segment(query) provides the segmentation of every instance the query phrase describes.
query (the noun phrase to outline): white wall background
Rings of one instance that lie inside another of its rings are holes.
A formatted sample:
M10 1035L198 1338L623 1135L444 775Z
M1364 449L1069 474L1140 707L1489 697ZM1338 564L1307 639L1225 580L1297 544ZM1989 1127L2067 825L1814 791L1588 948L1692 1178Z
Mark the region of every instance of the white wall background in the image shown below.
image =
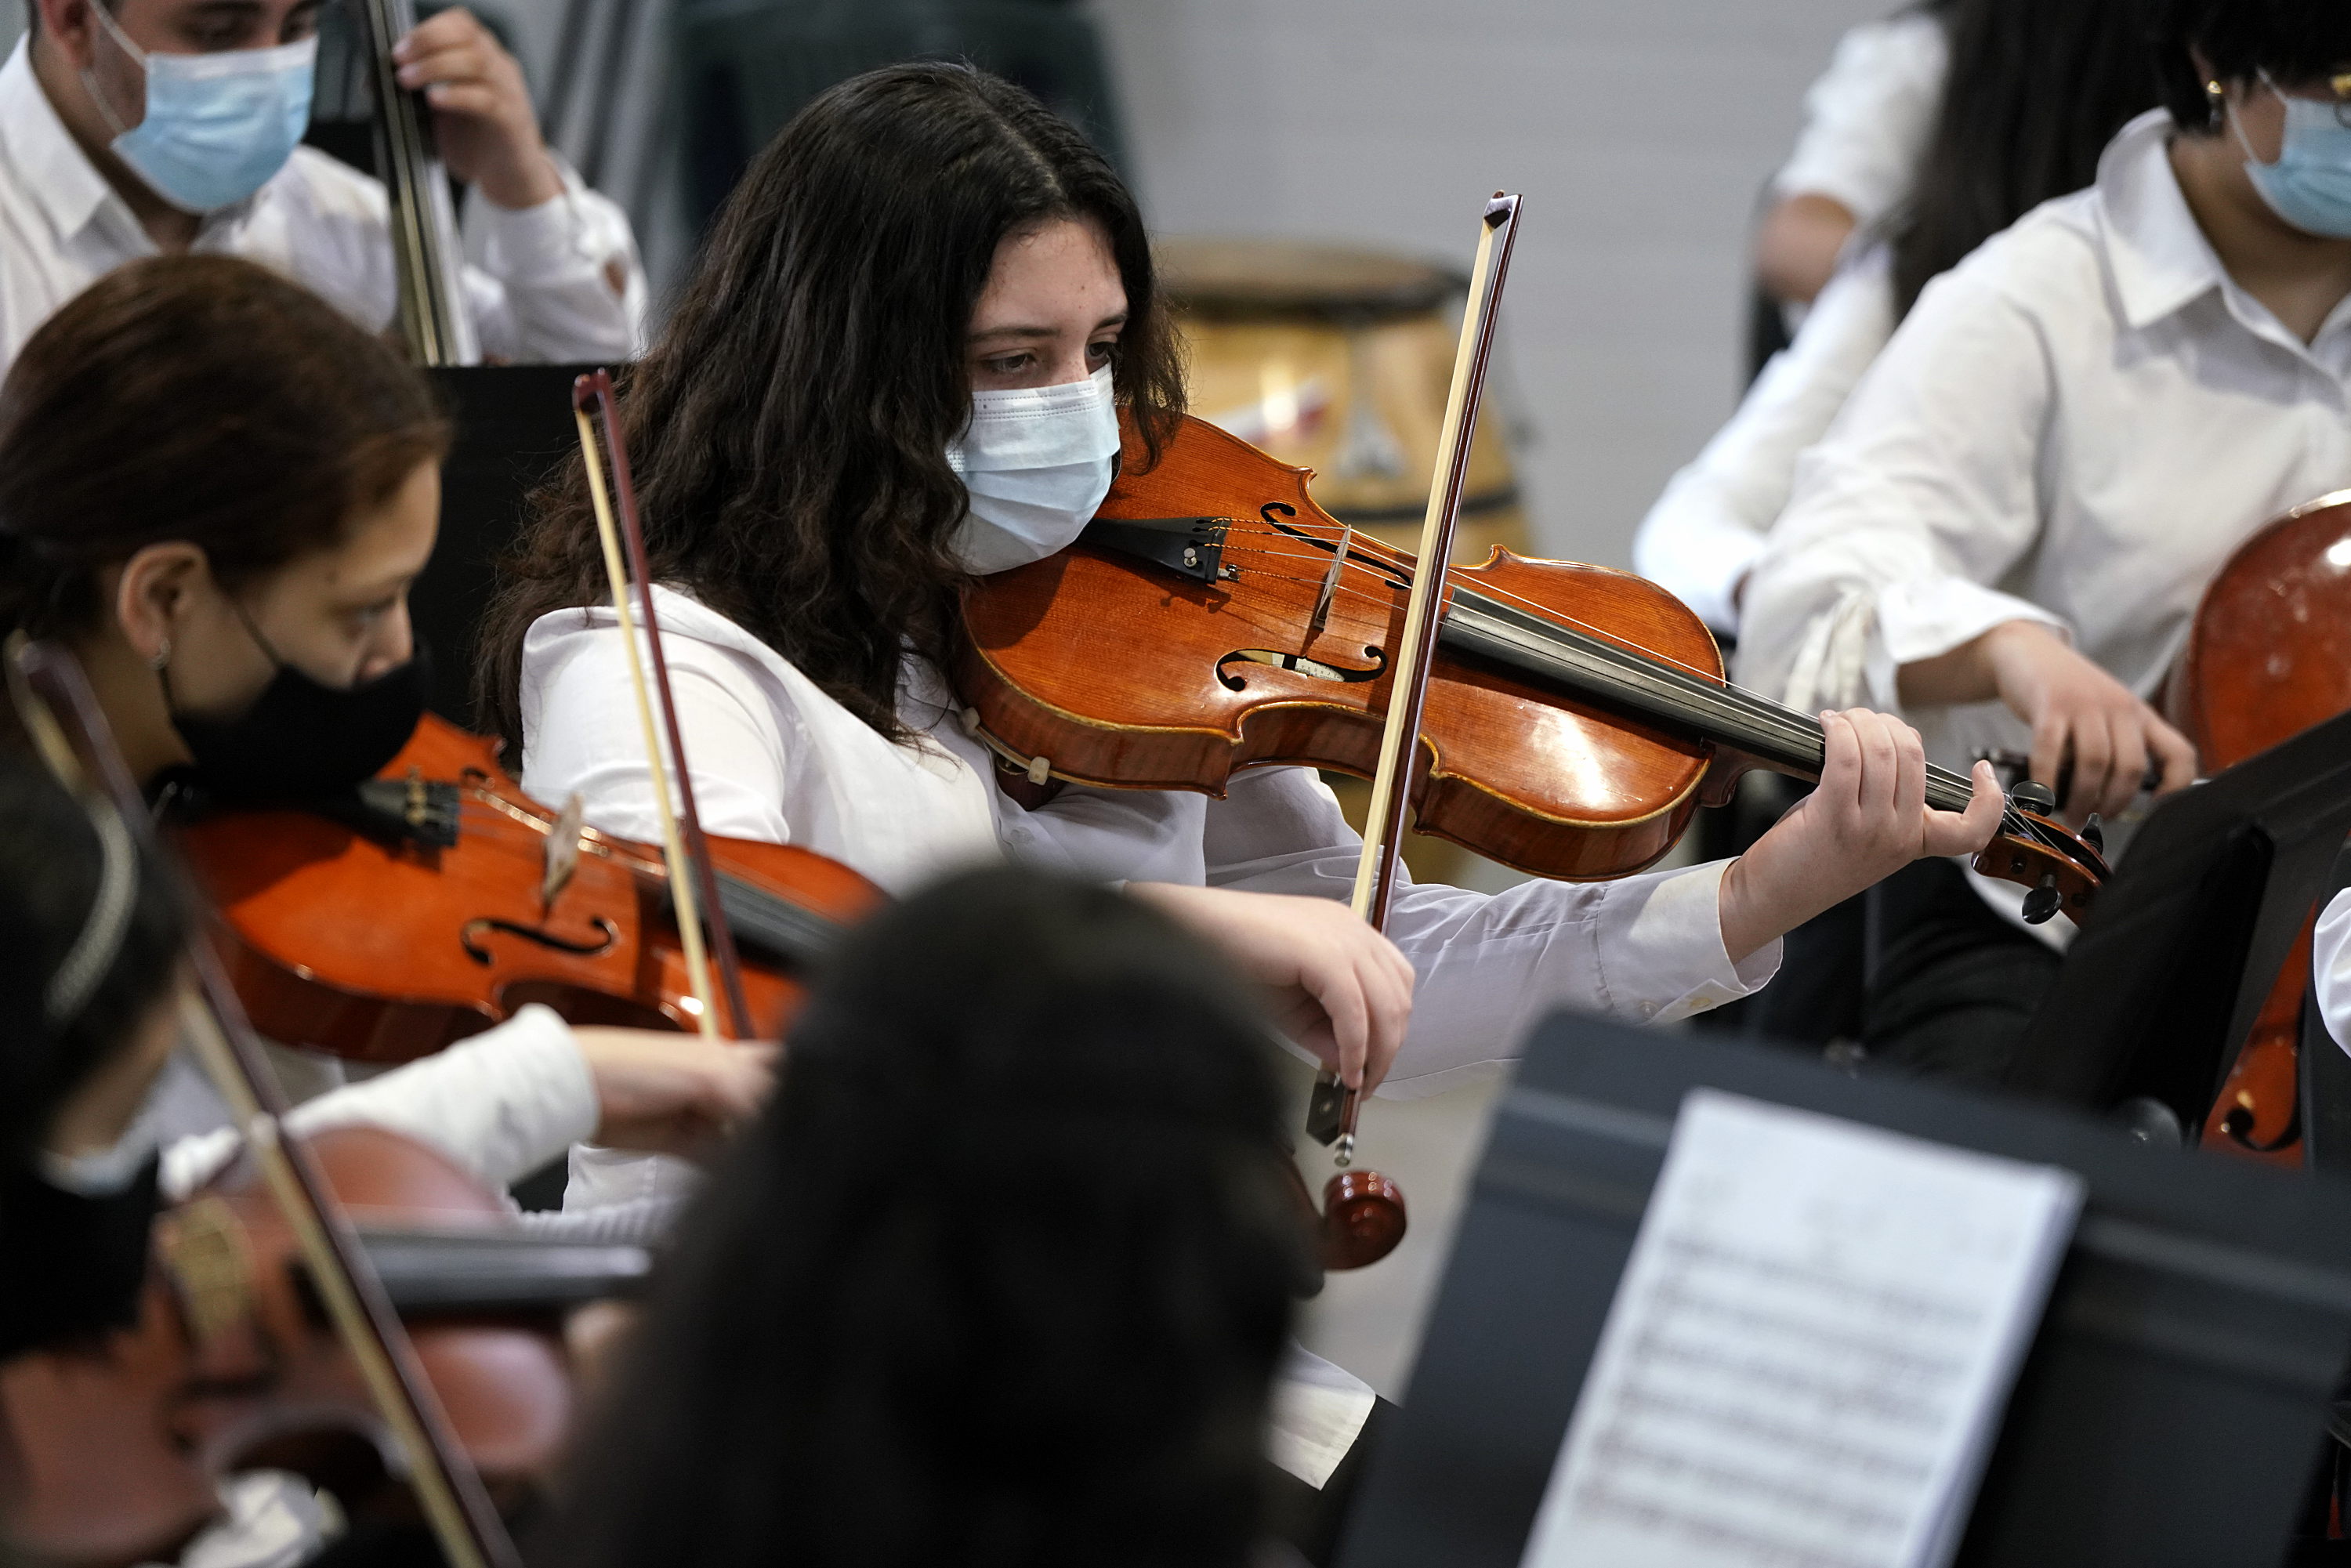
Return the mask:
M1671 472L1693 454L1734 402L1743 354L1746 230L1759 189L1793 141L1802 94L1846 25L1896 8L1888 0L1095 0L1124 92L1136 177L1152 222L1162 232L1233 233L1366 242L1467 266L1481 200L1500 186L1527 199L1506 305L1510 382L1528 443L1520 460L1541 548L1570 558L1626 566L1632 530Z

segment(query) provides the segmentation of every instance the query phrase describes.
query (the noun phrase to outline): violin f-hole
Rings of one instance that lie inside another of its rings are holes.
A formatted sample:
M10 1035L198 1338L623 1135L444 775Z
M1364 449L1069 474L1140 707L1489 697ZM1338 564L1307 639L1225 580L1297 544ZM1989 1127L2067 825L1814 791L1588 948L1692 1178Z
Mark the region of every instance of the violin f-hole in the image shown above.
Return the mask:
M461 927L460 941L467 956L485 967L495 963L495 957L481 939L493 932L518 937L551 950L575 956L593 957L609 951L619 939L618 928L608 919L600 915L590 921L600 939L586 942L561 937L549 931L495 917L476 917Z
M1282 669L1317 679L1346 684L1364 684L1376 681L1386 672L1387 661L1384 652L1376 646L1366 646L1363 654L1372 662L1368 668L1353 669L1334 665L1297 653L1288 653L1264 649L1239 649L1228 653L1217 660L1217 679L1227 689L1238 691L1246 689L1246 676L1231 668L1238 664L1253 664Z

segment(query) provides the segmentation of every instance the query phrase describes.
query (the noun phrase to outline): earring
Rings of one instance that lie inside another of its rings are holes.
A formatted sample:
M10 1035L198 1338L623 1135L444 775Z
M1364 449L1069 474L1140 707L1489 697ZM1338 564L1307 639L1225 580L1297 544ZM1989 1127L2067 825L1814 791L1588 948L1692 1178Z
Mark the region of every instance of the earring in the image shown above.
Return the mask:
M2210 79L2203 85L2211 122L2216 125L2222 123L2226 119L2227 98L2226 90L2218 79Z
M165 670L168 664L172 650L170 641L167 636L149 660L151 669L160 673Z

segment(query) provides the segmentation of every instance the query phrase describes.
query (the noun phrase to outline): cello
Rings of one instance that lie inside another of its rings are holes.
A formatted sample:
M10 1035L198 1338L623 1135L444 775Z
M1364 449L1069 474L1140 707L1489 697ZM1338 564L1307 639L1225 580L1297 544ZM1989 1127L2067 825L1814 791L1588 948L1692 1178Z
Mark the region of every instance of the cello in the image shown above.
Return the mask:
M2351 707L2351 490L2314 499L2268 524L2236 549L2205 590L2163 695L2166 717L2191 741L2205 772L2219 772ZM2299 1040L2303 1000L2312 967L2312 911L2231 1068L2202 1131L2210 1146L2286 1166L2302 1164Z

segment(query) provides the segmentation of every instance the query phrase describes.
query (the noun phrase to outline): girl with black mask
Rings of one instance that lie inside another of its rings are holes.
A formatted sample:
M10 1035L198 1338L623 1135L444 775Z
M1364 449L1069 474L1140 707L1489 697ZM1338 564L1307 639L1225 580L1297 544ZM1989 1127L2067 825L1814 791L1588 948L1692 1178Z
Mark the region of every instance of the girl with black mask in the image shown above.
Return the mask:
M292 794L350 785L376 771L407 739L422 710L422 682L404 595L433 549L447 429L423 378L323 301L262 267L226 257L188 256L143 261L107 276L40 328L0 384L0 635L19 631L63 642L79 659L133 776L144 787L185 771L220 795ZM757 1104L768 1082L768 1048L720 1046L678 1033L572 1027L535 1006L458 1047L336 1096L345 1111L418 1135L499 1186L591 1137L653 1150L692 1153ZM332 1087L339 1065L276 1052L291 1092ZM184 1115L169 1131L202 1130Z

